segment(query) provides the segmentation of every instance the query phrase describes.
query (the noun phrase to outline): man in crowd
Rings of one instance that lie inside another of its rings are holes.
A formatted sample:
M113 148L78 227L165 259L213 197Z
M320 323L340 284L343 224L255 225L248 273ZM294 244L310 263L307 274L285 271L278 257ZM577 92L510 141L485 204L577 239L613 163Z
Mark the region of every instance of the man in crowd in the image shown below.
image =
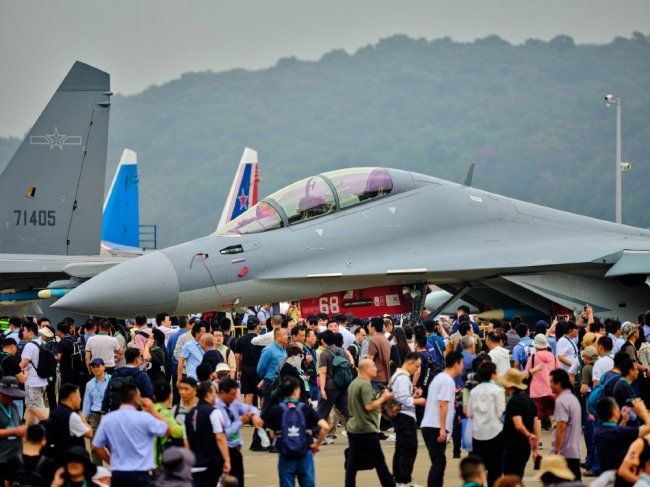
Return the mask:
M138 388L140 397L149 399L153 399L153 389L151 381L148 375L141 369L142 365L142 358L138 349L134 348L127 348L125 353L126 365L115 370L108 384L108 392L105 393L102 405L102 411L106 412L114 410L120 407L121 402L120 389L126 384L132 384Z
M394 398L399 402L401 408L399 413L393 420L396 437L395 450L392 464L394 477L397 483L397 487L409 487L413 486L411 481L413 468L417 454L418 444L415 405L424 406L426 400L421 397L415 398L411 378L420 368L421 364L420 355L416 352L409 352L405 357L402 364L393 375L390 382Z
M111 374L114 372L116 363L116 356L120 356L124 353L115 337L111 336L111 323L107 320L101 320L99 323L99 333L91 338L86 342L85 355L85 362L90 373L93 374L90 368L90 364L93 359L98 358L102 360L105 365L106 373Z
M198 402L197 406L188 413L185 419L185 430L190 447L196 458L195 471L193 478L195 487L213 487L216 479L223 473L229 473L231 469L228 443L224 428L224 419L220 411L215 407L217 396L216 388L211 381L200 382L197 390Z
M255 398L258 394L258 390L257 386L260 380L256 370L263 348L253 345L252 340L259 334L259 322L256 318L250 317L247 323L247 333L236 341L235 348L235 355L237 363L238 377L237 377L241 384L241 393L246 404L252 405L256 404Z
M74 384L62 384L59 393L59 405L52 411L47 423L48 449L48 456L53 459L58 468L65 463L65 451L69 448L74 446L85 448L85 438L93 439L93 431L83 414L79 414L82 402L79 387Z
M227 439L229 451L231 468L230 474L239 480L239 487L244 487L244 471L243 458L240 451L243 444L241 432L241 429L244 424L251 424L257 428L261 428L264 424L259 415L259 411L256 407L242 403L236 399L237 397L239 385L234 379L229 377L222 379L219 383L219 390L216 404L216 408L220 411L223 421L223 429Z
M271 319L272 313L272 304L268 303L262 305L257 313L257 318L259 322L262 327L266 327L268 325L267 320Z
M554 420L556 425L552 433L553 446L551 452L565 457L568 465L577 480L581 479L580 461L581 455L581 437L582 413L579 401L572 393L572 385L568 372L562 369L556 369L550 373L550 383L552 391L556 395ZM607 339L611 342L608 337L601 337Z
M274 339L274 331L282 327L282 317L279 315L274 315L269 318L269 320L271 327L265 334L256 336L252 340L252 344L258 346L265 347L273 343ZM263 327L264 326L260 319L260 326Z
M645 437L650 431L650 415L643 402L639 399L632 400L632 407L628 407L623 411L612 397L604 397L596 406L598 417L600 421L594 430L594 440L599 457L600 471L616 470L621 464L629 447L636 439ZM630 410L634 411L642 423L641 427L628 425Z
M347 426L349 445L349 454L346 466L345 487L356 487L356 474L360 463L364 457L372 463L377 472L382 487L390 487L395 486L395 482L388 468L380 445L379 430L380 411L383 404L393 396L388 390L384 390L380 397L376 399L376 394L371 382L376 378L377 367L374 361L370 359L362 359L359 365L359 374L350 385L347 392L348 400L348 407L351 413Z
M529 336L529 330L527 324L521 323L516 326L516 333L520 338L518 343L513 347L512 354L514 368L523 371L529 358L535 351L532 340Z
M565 324L565 334L557 341L556 350L556 354L557 358L560 363L560 368L565 371L569 372L578 360L578 348L576 342L578 335L579 329L575 322L570 321Z
M378 369L375 377L372 381L373 388L378 392L387 385L391 375L390 368L390 352L391 346L384 334L384 322L382 318L372 318L368 325L368 329L370 337L370 341L368 349L367 358L373 361Z
M301 486L315 486L315 475L313 457L319 450L320 446L323 442L329 426L325 420L320 418L314 410L300 401L301 387L298 379L292 376L287 376L282 382L280 391L282 400L281 404L273 406L269 411L267 417L267 425L275 439L275 446L279 453L278 470L281 486L294 486L296 477ZM288 434L289 427L294 431L289 439L283 433L285 415L289 415L286 422ZM318 438L314 441L309 433L319 429ZM304 423L304 428L300 427Z
M162 331L165 336L165 345L167 345L170 339L175 333L174 329L172 328L172 324L170 315L166 313L160 313L155 317L156 322L156 326Z
M124 384L120 389L121 405L119 409L105 415L100 424L92 443L94 452L104 461L110 464L112 472L112 484L117 485L147 487L151 485L150 471L154 469L154 440L155 436L172 435L172 430L156 410L151 400L140 396L140 392L134 384ZM137 410L141 407L142 411Z
M41 346L44 342L38 337L38 326L34 323L27 323L23 330L23 336L28 341L23 350L21 357L20 367L27 372L28 376L25 385L25 390L27 394L25 401L25 418L27 426L31 425L38 421L45 421L48 416L48 405L46 405L46 397L47 377L40 377L37 372L39 364L39 355ZM50 372L55 374L54 370Z
M317 353L316 351L318 338L315 331L311 328L306 328L305 335L305 341L303 345L303 349L304 357L302 367L308 380L310 398L312 402L312 407L317 408L318 402L320 398L320 393L319 380L317 368Z
M454 379L458 374L462 373L463 359L462 355L456 352L451 352L445 356L445 369L434 378L429 387L421 428L422 434L430 457L431 465L428 476L428 487L442 487L446 465L445 449L447 440L447 435L452 433L453 428L455 389L455 383Z
M14 399L19 398L24 398L26 395L25 391L21 390L18 382L15 377L6 376L0 379L0 404L1 408L0 415L0 481L4 481L6 473L8 472L7 464L11 458L17 455L21 452L21 438L25 435L26 427L22 425L18 410L13 403Z
M202 362L205 352L200 343L201 338L207 331L207 323L200 321L192 325L191 334L192 339L185 341L178 357L178 366L176 380L177 386L183 376L183 371L185 368L185 375L196 379L196 367ZM185 335L178 340L177 345L183 340Z
M80 380L83 369L85 368L84 357L80 347L76 339L71 333L71 324L65 321L63 321L57 325L57 329L60 340L58 343L56 356L59 366L61 384L75 384L80 385Z
M192 325L191 324L188 316L182 316L178 318L179 328L174 334L170 336L166 346L167 356L171 364L172 389L173 391L173 403L178 404L180 400L177 384L178 370L178 358L175 352L177 344L181 336L189 332ZM182 349L182 346L178 351L179 356Z
M604 374L612 369L614 365L614 362L611 356L613 345L611 338L602 335L598 340L597 345L597 349L599 357L593 367L592 374L592 378L594 386L598 385Z
M89 382L86 387L83 400L83 415L88 421L94 434L96 432L102 417L102 404L111 376L106 374L103 360L100 358L94 358L90 363L90 369L94 377ZM101 459L93 452L91 456L93 461L97 465L102 465Z
M140 314L135 316L135 324L134 328L132 332L133 336L133 341L136 348L141 351L143 350L150 335L152 330L147 321L147 316Z
M261 390L263 398L261 413L263 419L272 405L271 398L271 387L278 373L278 366L282 360L286 358L286 352L285 348L287 340L286 331L278 326L273 332L274 342L264 348L257 366L257 374L262 380ZM258 434L256 429L250 449L254 451L263 449L260 444Z
M347 390L339 389L334 382L334 358L338 356L346 357L343 349L335 345L336 334L330 330L327 330L321 334L321 343L324 348L319 357L319 375L321 387L321 397L318 403L317 411L320 417L324 419L329 417L333 407L337 408L346 420L349 419Z
M50 486L53 480L55 474L56 468L54 461L47 457L42 453L42 449L46 446L47 442L45 428L40 424L30 425L23 437L22 442L22 452L15 456L10 458L6 466L5 474L5 478L9 481L9 485L20 485L40 487L41 486Z

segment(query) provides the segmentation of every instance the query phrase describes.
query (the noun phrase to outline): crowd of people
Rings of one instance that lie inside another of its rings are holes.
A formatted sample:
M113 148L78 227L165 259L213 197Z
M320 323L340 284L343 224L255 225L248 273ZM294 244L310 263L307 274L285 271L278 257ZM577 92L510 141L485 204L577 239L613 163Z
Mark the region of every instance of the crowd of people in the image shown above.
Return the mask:
M650 486L650 374L650 343L650 315L640 315L636 323L595 319L588 305L578 317L559 315L551 322L524 323L520 318L477 325L462 305L454 321L444 318L413 323L385 316L362 320L350 315L302 315L294 304L283 315L273 314L270 304L240 317L246 332L235 337L230 318L171 317L161 312L153 321L140 314L130 323L102 319L78 324L68 318L54 326L48 319L11 318L1 337L0 422L0 479L7 485L59 486L146 485L245 486L242 428L248 424L253 432L249 450L277 453L279 486L315 486L314 457L322 446L345 439L345 487L355 487L358 470L375 469L380 486L418 487L413 471L418 452L418 428L426 446L430 466L426 484L430 487L444 486L449 442L454 459L469 451L459 466L465 487L522 485L525 468L532 461L544 485L581 485L582 477L594 477L593 485ZM389 466L381 442L394 442L394 454ZM552 445L542 445L542 430L551 430Z

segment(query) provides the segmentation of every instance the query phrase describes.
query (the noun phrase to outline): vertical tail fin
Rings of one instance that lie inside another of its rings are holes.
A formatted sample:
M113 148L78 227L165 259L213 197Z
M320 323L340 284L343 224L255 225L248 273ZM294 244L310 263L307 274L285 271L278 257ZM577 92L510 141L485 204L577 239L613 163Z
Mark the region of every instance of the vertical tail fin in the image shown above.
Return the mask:
M217 228L221 227L235 218L252 206L256 204L258 200L258 185L259 181L258 168L258 158L256 150L245 148L236 173L221 215Z
M13 253L72 255L98 255L100 243L102 192L104 185L110 101L110 79L106 72L76 61L0 177L0 252Z
M129 249L140 249L139 232L139 197L137 163L137 153L129 149L124 149L113 179L107 196L104 203L102 225L102 246L112 250Z

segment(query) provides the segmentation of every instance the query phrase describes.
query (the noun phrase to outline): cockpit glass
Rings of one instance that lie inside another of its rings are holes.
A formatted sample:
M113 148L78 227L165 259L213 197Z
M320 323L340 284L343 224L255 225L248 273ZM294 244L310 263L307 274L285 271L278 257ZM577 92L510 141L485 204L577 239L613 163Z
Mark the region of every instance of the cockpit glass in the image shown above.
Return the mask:
M297 223L330 213L335 211L335 199L332 190L325 180L318 176L314 176L297 182L272 194L267 198L277 203L285 213L289 224Z
M258 233L283 227L283 223L280 216L273 206L265 202L260 202L221 228L216 233L220 235L236 235Z
M345 208L375 198L389 194L393 188L393 184L388 171L382 168L352 168L328 172L322 174L332 182L335 187L338 194L340 208Z

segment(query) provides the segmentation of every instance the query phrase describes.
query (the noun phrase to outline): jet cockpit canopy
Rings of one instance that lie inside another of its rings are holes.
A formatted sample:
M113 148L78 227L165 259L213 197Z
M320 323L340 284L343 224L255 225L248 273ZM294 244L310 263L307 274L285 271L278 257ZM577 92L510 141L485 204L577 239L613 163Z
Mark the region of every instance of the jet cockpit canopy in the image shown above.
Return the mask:
M362 167L344 169L332 171L298 181L272 194L217 231L217 235L238 235L262 232L296 224L390 194L393 190L393 184L389 171L383 168Z

